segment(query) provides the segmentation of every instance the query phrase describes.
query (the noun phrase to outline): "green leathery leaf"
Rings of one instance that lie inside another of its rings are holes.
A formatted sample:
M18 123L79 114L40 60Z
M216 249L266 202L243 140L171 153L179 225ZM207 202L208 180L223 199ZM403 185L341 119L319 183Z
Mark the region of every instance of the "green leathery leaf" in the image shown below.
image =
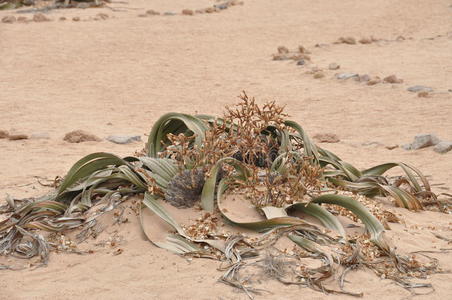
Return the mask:
M90 175L94 172L104 169L109 166L114 165L118 166L128 164L127 162L115 155L108 153L101 152L97 152L86 156L74 164L65 177L59 188L57 196L58 197L66 191L66 189L77 183L81 180Z
M317 204L313 203L296 203L284 208L289 213L292 211L298 211L304 213L313 217L317 219L327 228L333 230L338 233L341 237L346 238L346 233L344 228L337 218L327 210L321 206Z
M184 132L188 129L190 131L195 135L195 144L201 145L204 139L205 133L209 128L203 120L191 115L179 113L167 113L158 119L154 125L149 135L147 146L147 152L149 157L156 157L159 152L163 150L164 146L162 142L167 141L167 135L171 133L176 134Z
M377 218L370 213L366 207L356 200L350 197L334 194L327 194L312 199L310 203L322 203L333 204L341 206L349 210L357 216L365 225L367 230L371 234L371 239L375 244L379 245L382 249L389 250L389 249L382 237L382 233L384 232L384 228Z
M236 178L246 181L249 175L249 172L244 164L236 159L231 157L225 157L227 158L220 159L212 168L209 173L210 173L204 184L201 196L201 205L204 210L211 212L213 212L215 205L215 194L216 186L218 175L223 165L223 164L227 164L232 165L235 169L237 173Z

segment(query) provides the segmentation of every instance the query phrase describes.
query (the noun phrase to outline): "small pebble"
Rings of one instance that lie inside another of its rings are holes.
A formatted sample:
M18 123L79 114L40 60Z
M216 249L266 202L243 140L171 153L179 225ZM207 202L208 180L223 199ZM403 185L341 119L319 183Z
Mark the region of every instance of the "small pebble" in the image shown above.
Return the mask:
M369 38L361 38L359 41L359 43L364 44L371 44L372 42L373 41Z
M101 139L94 135L85 131L81 130L76 130L68 133L64 136L63 140L68 142L71 143L78 143L90 141L101 141Z
M367 82L367 85L372 86L377 84L381 82L381 79L377 76L371 79Z
M336 63L330 63L328 67L330 70L336 70L340 68L340 67L341 66Z
M36 22L44 22L51 21L50 19L43 14L42 13L38 13L33 15L33 21Z
M360 82L369 82L371 80L369 75L367 74L362 74L364 75L360 75L357 77L355 79Z
M351 37L341 37L341 39L340 37L336 43L340 43L352 45L356 44L356 42L355 38Z
M60 17L59 20L61 21L65 21L66 19L66 17Z
M426 91L422 91L418 93L417 96L422 98L426 98L430 96L430 93Z
M415 93L423 91L430 92L434 91L433 90L432 88L420 85L414 85L416 86L412 86L408 88L407 87L407 91L413 92Z
M173 16L177 14L173 12L164 12L165 13L162 15L168 16Z
M193 10L189 9L183 9L182 11L182 15L190 15L190 16L194 15L194 14Z
M336 143L340 142L340 140L336 134L330 133L318 133L313 136L313 139L320 143Z
M319 71L320 72L316 72L313 74L313 78L315 79L319 79L325 77L324 73Z
M50 138L49 134L45 133L33 133L35 134L31 134L30 139L48 139Z
M152 9L148 10L146 12L147 15L153 15L151 16L156 15L160 15L160 12L158 12Z
M8 138L9 134L9 132L5 130L0 130L0 139L3 139Z
M23 134L10 134L8 137L9 140L21 140L30 138L27 136L29 135Z
M27 17L23 16L21 16L17 18L17 22L22 23L27 23L28 21Z
M106 139L111 142L113 143L120 144L127 144L138 141L141 141L141 137L137 135L138 136L127 136L115 135L111 135L113 136L108 136Z
M4 17L0 20L4 23L6 23L11 24L16 22L16 17L14 16L6 16Z
M395 149L399 147L398 145L389 145L384 147L387 148L385 149L391 150Z
M76 22L80 21L80 17L74 17L71 19L75 22Z
M416 150L427 147L436 145L441 141L433 134L419 134L421 135L416 135L413 142L402 146L405 150Z
M442 154L450 151L451 149L452 151L452 142L441 141L433 148L433 152L434 151Z
M340 74L336 74L336 78L342 80L346 80L354 77L358 77L359 75L356 73L338 73Z
M297 64L298 65L300 66L305 65L305 61L306 60L302 59L298 61Z
M206 14L207 13L211 13L215 12L215 9L213 7L209 7L205 9Z
M396 75L391 75L386 77L382 80L385 82L393 84L398 84L403 83L403 80L396 77Z

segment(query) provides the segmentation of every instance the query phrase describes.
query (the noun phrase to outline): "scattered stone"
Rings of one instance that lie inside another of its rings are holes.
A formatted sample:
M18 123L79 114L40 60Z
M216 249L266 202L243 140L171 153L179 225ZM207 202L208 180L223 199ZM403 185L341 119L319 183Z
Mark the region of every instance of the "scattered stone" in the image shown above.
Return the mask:
M206 14L207 13L211 13L215 12L215 9L213 7L209 7L205 9Z
M63 140L68 142L71 143L78 143L90 141L100 141L102 140L98 137L85 131L81 130L76 130L68 133L64 136Z
M377 76L371 79L367 82L367 85L372 86L377 84L381 82L381 79Z
M44 22L51 21L51 19L50 19L43 14L42 13L38 13L33 15L33 21L36 22Z
M199 9L195 10L195 13L200 14L204 14L205 12L206 11L202 9Z
M164 12L165 13L162 15L168 16L173 16L177 14L173 12Z
M193 10L189 9L183 9L182 11L182 15L190 15L190 16L194 15L194 14Z
M61 17L60 16L59 21L65 21L66 19L66 17Z
M9 132L5 130L0 130L0 139L3 139L8 138L9 134Z
M297 65L301 66L304 65L306 64L304 63L306 63L304 59L300 59L302 60L297 61Z
M313 137L313 139L320 143L336 143L340 142L340 140L336 134L328 133L318 133L320 134L315 134Z
M416 93L419 92L424 91L428 92L432 92L433 90L432 88L420 85L414 85L416 86L412 86L406 89L408 90L408 91Z
M382 143L374 141L370 141L372 142L366 142L361 144L362 146L369 147L376 147L374 148L384 146Z
M359 41L359 43L364 44L370 44L372 43L372 39L368 38L361 38Z
M128 144L137 141L141 141L141 137L139 136L125 136L117 135L119 136L113 135L112 136L108 136L106 139L111 142L113 143L120 144Z
M396 41L404 41L405 39L406 38L400 35L396 38Z
M337 75L336 73L336 78L341 80L345 80L355 77L359 77L359 74L355 73L338 73Z
M4 23L8 23L11 24L16 22L16 17L14 16L6 16L4 17L0 20Z
M109 17L109 15L104 13L98 13L96 16L101 19L104 20L108 19Z
M214 5L214 7L220 10L223 10L228 8L229 4L227 2L225 3Z
M422 91L418 93L417 96L422 98L426 98L430 97L430 93L426 91Z
M391 150L395 149L399 147L396 143L395 145L391 145L385 146L386 149Z
M30 136L30 139L50 139L50 138L49 134L45 133L35 133Z
M341 66L336 63L330 63L328 67L330 70L336 70L340 68L340 67Z
M27 136L29 135L23 134L10 134L8 137L9 140L21 140L30 138Z
M355 38L351 37L341 37L341 39L340 37L336 43L340 43L352 45L356 44L356 42Z
M153 15L160 15L160 12L158 12L152 9L148 10L146 12L147 15L155 16Z
M27 17L23 16L21 16L17 18L17 22L22 23L27 23L28 21Z
M416 150L427 147L437 145L440 141L435 135L431 134L419 134L421 135L417 135L414 137L414 141L410 144L403 145L402 148L406 150Z
M319 79L325 77L324 73L320 71L319 72L315 72L313 75L314 80L315 79Z
M442 141L435 145L435 147L433 149L435 152L443 154L452 150L452 142L451 142Z
M371 80L369 75L366 74L360 75L354 79L360 82L369 82Z
M386 77L382 80L385 82L393 84L398 84L403 83L403 80L396 77L396 75L391 75Z
M76 22L80 21L80 17L74 17L71 19L75 22Z
M278 53L282 54L286 54L289 53L289 49L287 47L283 46L279 46L277 49Z

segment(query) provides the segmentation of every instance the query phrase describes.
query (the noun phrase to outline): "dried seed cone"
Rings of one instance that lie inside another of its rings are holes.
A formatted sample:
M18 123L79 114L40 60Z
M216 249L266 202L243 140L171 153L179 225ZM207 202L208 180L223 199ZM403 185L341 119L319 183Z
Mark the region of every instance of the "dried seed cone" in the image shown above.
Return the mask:
M167 189L165 193L165 200L169 202L172 205L179 208L185 208L192 207L200 198L201 193L205 182L205 175L202 169L198 169L192 170L185 170L181 173L177 175L170 181Z

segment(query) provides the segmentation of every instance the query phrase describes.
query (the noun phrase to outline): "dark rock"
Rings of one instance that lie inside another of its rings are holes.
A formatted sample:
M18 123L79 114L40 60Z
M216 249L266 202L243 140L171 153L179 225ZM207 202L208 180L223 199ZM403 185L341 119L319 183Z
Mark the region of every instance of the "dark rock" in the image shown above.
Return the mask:
M306 63L304 59L302 59L298 61L297 64L297 65L301 66L306 64L304 63Z

